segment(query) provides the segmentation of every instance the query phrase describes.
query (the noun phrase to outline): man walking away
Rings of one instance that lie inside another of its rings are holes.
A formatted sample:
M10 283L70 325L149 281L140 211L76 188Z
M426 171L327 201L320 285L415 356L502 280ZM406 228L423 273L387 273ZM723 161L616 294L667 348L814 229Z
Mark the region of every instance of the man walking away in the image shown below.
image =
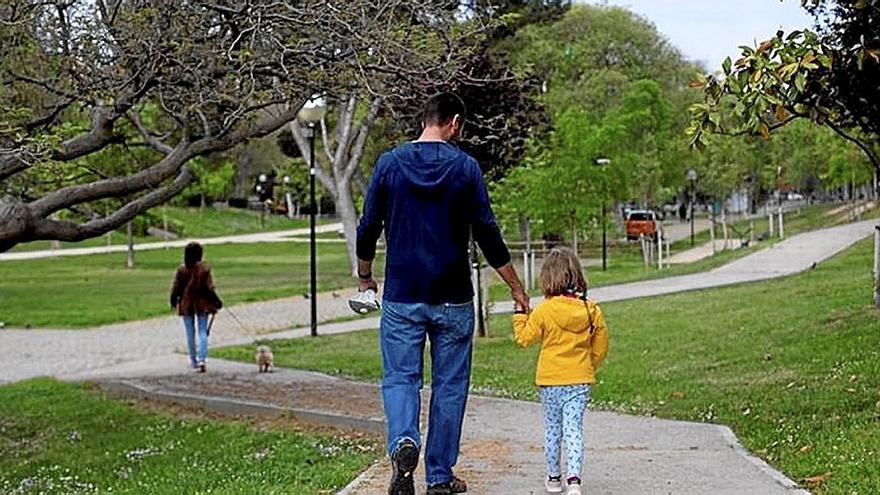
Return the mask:
M424 445L428 495L441 495L467 492L466 483L452 474L458 455L469 385L474 321L473 294L468 257L469 238L472 234L488 261L510 287L512 298L526 309L529 304L495 220L480 168L474 159L450 143L460 137L465 120L465 106L456 94L444 93L432 97L423 108L423 131L418 140L398 146L380 157L375 168L358 231L357 248L360 290L378 289L372 273L377 241L384 228L387 242L386 273L380 333L383 373L382 390L387 426L387 449L394 468L388 494L414 495L413 475L422 445L419 426L423 365L423 351L426 339L430 340L432 383L427 439Z

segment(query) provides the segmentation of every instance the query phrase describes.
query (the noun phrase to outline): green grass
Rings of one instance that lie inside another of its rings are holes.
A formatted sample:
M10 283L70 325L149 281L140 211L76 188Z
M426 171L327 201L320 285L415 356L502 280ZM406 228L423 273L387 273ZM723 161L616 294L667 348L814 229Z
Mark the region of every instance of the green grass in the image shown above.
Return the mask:
M752 247L734 250L722 251L715 255L692 263L673 265L662 270L644 266L641 249L638 243L613 242L609 247L608 268L605 272L599 267L591 267L587 269L588 279L591 287L599 287L708 271L781 241L777 237L756 244ZM786 237L809 231L830 227L844 223L839 216L827 216L826 212L841 205L833 204L820 204L803 207L800 212L794 211L787 213L785 219L785 231ZM509 300L509 290L494 273L491 278L490 297L493 301ZM748 220L731 222L730 238L737 238L735 231L745 234L751 226ZM601 257L601 246L591 244L581 249L582 256L595 259ZM671 244L670 248L672 255L691 249L690 239L686 238ZM754 220L755 237L768 230L768 222L766 217ZM706 230L695 234L695 246L702 245L710 241L710 232ZM861 217L865 219L880 214L880 207ZM721 237L721 229L719 225L716 229L716 235ZM540 289L534 289L531 294L540 295Z
M611 330L611 351L594 393L594 408L730 425L748 448L796 480L831 472L831 476L816 491L829 494L868 494L880 492L880 316L872 306L872 242L865 241L807 273L771 281L603 305ZM277 365L311 369L373 382L381 376L376 331L272 343ZM537 349L518 350L512 342L509 316L491 319L492 338L476 341L472 384L475 392L535 401L537 392L532 384ZM214 355L250 361L250 347L218 350Z
M142 251L136 254L136 269L125 269L125 253L0 262L0 321L11 327L34 327L77 328L170 314L168 295L174 271L182 260L182 249ZM226 304L302 295L309 288L309 245L305 242L206 246L205 259L211 266L218 292ZM348 270L348 258L343 244L318 244L318 291L325 291L345 287L357 287Z
M276 427L258 428L241 422L182 419L169 414L142 411L133 403L110 399L84 386L41 379L0 387L0 493L66 494L77 493L121 493L144 494L215 493L221 494L258 493L301 494L334 493L376 458L374 446L363 440Z
M191 208L169 207L165 210L170 230L174 231L181 238L193 238L216 237L271 231L294 229L308 227L308 219L290 219L281 215L265 216L265 226L260 226L260 212L240 209ZM108 234L100 237L73 243L60 243L60 249L104 246L108 244ZM47 250L52 248L51 241L35 241L16 246L13 251ZM122 245L127 242L124 228L109 233L110 244ZM156 222L154 227L163 228L163 209L159 207L151 211ZM157 237L136 236L135 243L139 244L164 241ZM317 223L326 223L323 219Z

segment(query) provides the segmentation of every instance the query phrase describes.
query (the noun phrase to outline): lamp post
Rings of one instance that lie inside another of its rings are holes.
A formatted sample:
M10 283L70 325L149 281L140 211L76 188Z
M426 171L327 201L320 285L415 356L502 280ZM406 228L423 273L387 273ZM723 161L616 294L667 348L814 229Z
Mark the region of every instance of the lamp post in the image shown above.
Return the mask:
M606 220L607 184L603 173L603 193L601 211L602 235L602 270L607 271L607 231ZM598 158L594 160L594 164L601 167L610 165L611 161L609 158Z
M307 126L310 150L309 190L310 196L310 291L311 313L311 337L317 336L317 291L316 286L317 282L316 271L316 218L315 181L316 177L315 150L316 124L322 120L326 113L326 103L322 97L316 96L309 100L303 105L298 114L298 119Z
M687 173L687 179L690 183L691 187L690 202L690 243L693 247L695 241L694 226L694 218L695 214L694 210L695 194L695 185L697 178L697 173L694 169L690 169Z

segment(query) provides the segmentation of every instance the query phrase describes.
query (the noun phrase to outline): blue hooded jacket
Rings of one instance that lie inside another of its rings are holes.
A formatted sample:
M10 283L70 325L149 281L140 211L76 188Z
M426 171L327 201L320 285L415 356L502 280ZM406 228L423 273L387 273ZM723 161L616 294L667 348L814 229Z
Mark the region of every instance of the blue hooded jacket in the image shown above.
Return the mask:
M361 260L371 261L375 258L376 244L384 227L387 247L384 299L394 302L439 304L444 303L466 303L474 297L467 249L471 231L491 267L499 268L510 262L511 256L502 238L491 208L485 183L476 160L454 146L444 142L411 142L400 146L380 156L374 171L357 234L357 255Z

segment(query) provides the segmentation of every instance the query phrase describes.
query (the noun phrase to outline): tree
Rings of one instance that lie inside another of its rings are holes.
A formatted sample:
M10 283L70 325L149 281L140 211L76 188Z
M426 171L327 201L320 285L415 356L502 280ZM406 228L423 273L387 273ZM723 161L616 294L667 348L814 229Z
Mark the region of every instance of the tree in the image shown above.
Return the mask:
M809 30L795 31L787 35L781 31L755 48L742 45L742 57L734 63L729 57L723 63L723 77L707 76L695 84L705 88L705 101L692 107L693 122L688 131L696 148L704 148L706 135L714 133L739 135L752 134L768 139L771 133L798 119L807 119L827 127L844 139L859 147L876 170L880 171L880 160L875 149L878 129L875 96L877 79L872 71L880 71L880 39L877 35L858 46L841 44L850 37L846 33L848 24L833 24L831 29L842 29L823 36ZM839 2L837 10L852 9L870 11L880 23L880 9L877 1L852 2L846 8ZM842 82L847 71L851 79L859 81L873 77L874 85L869 92L861 85Z
M602 204L610 208L615 201L628 201L651 206L666 200L671 191L684 181L684 169L690 154L681 132L688 122L681 116L698 95L687 87L687 82L698 74L663 38L649 22L624 9L614 7L574 6L554 23L527 25L509 42L515 69L539 78L545 91L538 99L552 116L553 135L547 139L531 139L523 160L524 169L514 168L493 191L501 219L509 229L523 215L534 220L535 234L570 232L575 235L598 223ZM592 160L599 157L611 158L611 167L597 167Z
M229 149L245 141L270 134L292 121L303 102L317 93L345 99L354 87L368 88L369 94L390 98L409 89L427 73L440 80L454 77L465 55L460 49L484 27L476 17L464 29L450 14L449 6L427 1L263 2L215 3L163 0L102 1L84 0L8 0L0 6L0 122L0 252L18 243L41 239L76 241L106 233L180 193L197 179L188 163L194 158ZM99 169L84 169L77 161L119 146L149 149L149 160L129 173L114 175ZM93 205L109 198L128 198L124 205L106 216ZM71 211L70 220L52 219L53 213ZM154 120L145 118L145 109L155 107L159 114Z
M734 63L729 57L723 63L723 76L708 76L697 83L705 89L705 101L692 107L693 122L688 131L696 148L704 149L711 134L745 135L754 134L768 140L773 132L799 119L805 119L827 127L843 139L857 146L872 165L875 172L880 172L877 144L880 133L880 106L876 98L877 81L880 74L880 35L876 28L880 21L880 0L804 0L804 5L818 17L819 33L808 30L785 33L781 31L756 47L742 46L742 57ZM875 303L880 309L880 276L875 282Z

